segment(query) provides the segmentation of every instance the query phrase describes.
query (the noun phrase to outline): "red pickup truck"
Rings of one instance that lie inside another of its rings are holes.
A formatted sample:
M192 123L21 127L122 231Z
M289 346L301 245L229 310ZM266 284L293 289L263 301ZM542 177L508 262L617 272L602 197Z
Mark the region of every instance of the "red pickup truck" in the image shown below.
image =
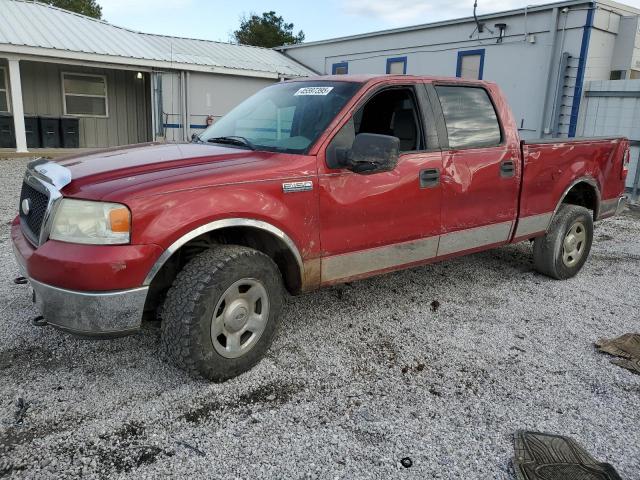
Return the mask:
M551 277L562 280L576 275L587 259L593 237L593 221L614 215L622 208L630 143L624 138L521 141L508 106L498 87L487 81L404 76L329 76L277 83L255 94L187 144L146 144L74 156L57 162L36 160L28 166L11 235L16 257L30 283L45 322L79 335L114 336L138 330L144 315L161 319L163 355L194 375L221 381L247 370L262 357L272 340L286 291L296 294L325 286L532 239L535 269Z

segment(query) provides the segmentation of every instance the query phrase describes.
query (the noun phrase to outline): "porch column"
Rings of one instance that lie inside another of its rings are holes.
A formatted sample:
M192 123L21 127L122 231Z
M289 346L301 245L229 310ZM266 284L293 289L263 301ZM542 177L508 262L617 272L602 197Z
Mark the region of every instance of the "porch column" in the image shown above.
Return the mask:
M16 152L27 152L26 134L25 129L23 102L21 83L21 79L18 59L8 59L9 73L9 81L11 96L11 105L14 122L14 127L16 142Z

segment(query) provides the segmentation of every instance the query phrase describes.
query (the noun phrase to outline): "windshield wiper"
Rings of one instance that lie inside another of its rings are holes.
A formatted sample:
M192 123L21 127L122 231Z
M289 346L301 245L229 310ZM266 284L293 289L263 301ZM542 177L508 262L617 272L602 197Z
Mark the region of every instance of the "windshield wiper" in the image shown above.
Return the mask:
M245 146L252 150L256 150L255 145L250 141L244 137L240 136L223 136L221 137L216 137L208 139L207 138L207 142L212 143L230 144L235 145Z

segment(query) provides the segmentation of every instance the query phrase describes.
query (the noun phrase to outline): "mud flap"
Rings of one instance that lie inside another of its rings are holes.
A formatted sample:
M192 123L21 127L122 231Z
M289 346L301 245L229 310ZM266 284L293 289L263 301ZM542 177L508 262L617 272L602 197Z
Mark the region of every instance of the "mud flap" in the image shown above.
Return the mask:
M516 474L517 480L565 480L569 479L592 480L623 480L610 464L598 462L575 441L567 437L536 432L520 431L515 434L514 439L515 458L513 463Z

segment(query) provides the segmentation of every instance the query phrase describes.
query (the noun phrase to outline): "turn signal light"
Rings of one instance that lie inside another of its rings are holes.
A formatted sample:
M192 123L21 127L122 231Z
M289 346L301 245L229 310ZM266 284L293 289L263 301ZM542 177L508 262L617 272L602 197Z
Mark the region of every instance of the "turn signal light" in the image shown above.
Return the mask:
M124 208L119 208L110 210L109 215L109 219L110 223L111 231L115 233L128 233L130 230L130 213L128 209L123 207Z

